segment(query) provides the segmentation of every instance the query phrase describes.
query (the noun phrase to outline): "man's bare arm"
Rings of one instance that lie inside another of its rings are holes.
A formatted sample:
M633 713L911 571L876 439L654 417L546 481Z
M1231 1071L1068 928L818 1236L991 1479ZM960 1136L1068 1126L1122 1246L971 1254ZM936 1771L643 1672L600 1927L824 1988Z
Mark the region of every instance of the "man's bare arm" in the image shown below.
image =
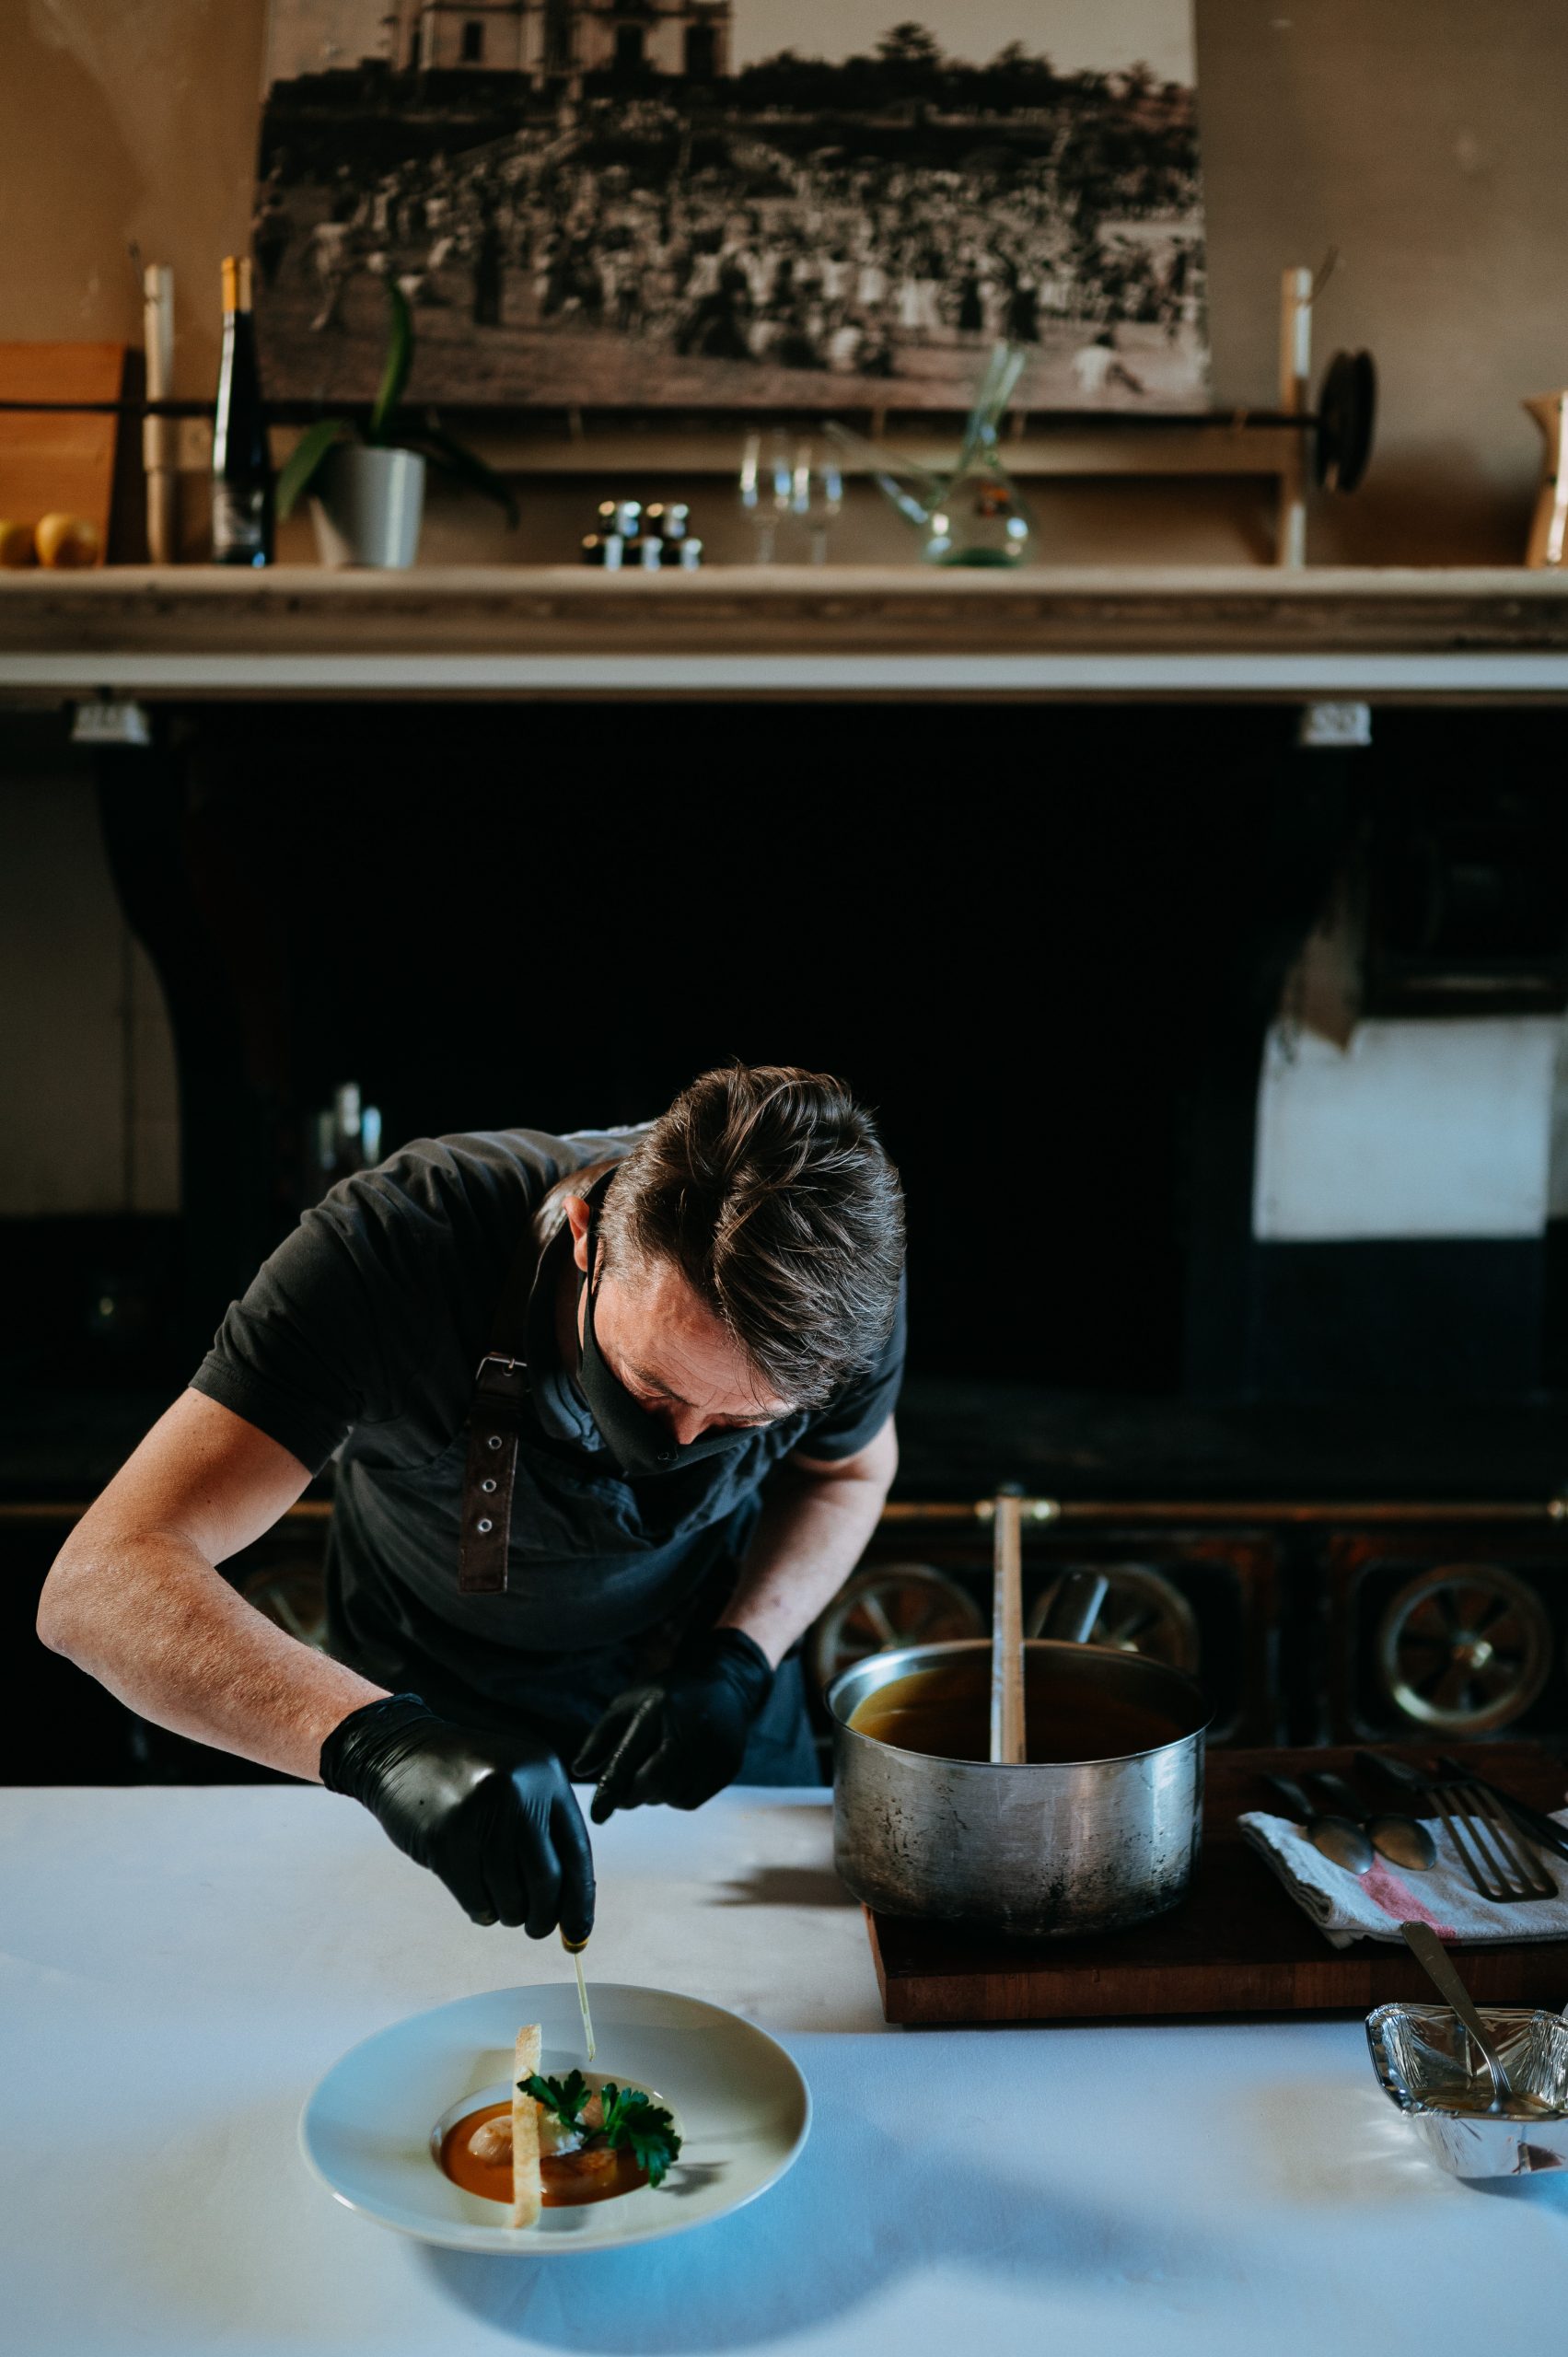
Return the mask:
M771 1478L737 1591L719 1625L743 1629L775 1665L811 1624L855 1566L875 1528L898 1466L898 1447L892 1418L854 1457L837 1461L791 1457Z
M270 1528L307 1487L310 1475L294 1456L237 1414L189 1389L167 1411L73 1531L51 1570L40 1600L37 1633L140 1715L181 1735L308 1781L318 1781L320 1744L345 1715L386 1691L285 1633L242 1599L215 1568Z

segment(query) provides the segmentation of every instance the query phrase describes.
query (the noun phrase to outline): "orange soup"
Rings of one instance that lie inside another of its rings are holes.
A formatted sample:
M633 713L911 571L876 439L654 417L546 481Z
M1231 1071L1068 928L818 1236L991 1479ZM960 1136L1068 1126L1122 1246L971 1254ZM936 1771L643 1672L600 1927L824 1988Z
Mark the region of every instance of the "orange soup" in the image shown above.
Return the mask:
M906 1751L961 1761L985 1762L989 1758L991 1665L989 1652L893 1678L863 1698L847 1721L852 1730ZM1031 1764L1107 1760L1137 1755L1180 1738L1183 1728L1116 1693L1084 1692L1074 1679L1064 1678L1051 1656L1026 1655L1027 1759Z
M602 2149L540 2156L543 2206L547 2207L579 2206L617 2197L647 2183L647 2176L626 2150ZM509 2206L513 2198L513 2173L510 2156L499 2162L485 2162L469 2151L469 2141L476 2130L490 2119L511 2116L510 2102L485 2104L457 2121L443 2137L439 2165L453 2182L472 2194Z

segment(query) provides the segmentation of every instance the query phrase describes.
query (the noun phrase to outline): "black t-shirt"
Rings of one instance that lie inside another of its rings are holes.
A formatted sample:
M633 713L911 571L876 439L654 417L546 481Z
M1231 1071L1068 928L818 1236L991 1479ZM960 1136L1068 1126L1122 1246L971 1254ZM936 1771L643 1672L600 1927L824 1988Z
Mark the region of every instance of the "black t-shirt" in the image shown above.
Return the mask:
M733 1446L669 1473L627 1480L609 1458L557 1348L551 1306L568 1237L559 1230L543 1255L527 1323L531 1396L518 1450L506 1592L461 1596L456 1585L466 1419L505 1281L538 1207L558 1178L630 1150L638 1129L554 1136L523 1129L416 1141L376 1168L340 1182L272 1255L226 1319L192 1385L267 1434L314 1472L337 1455L336 1502L328 1564L331 1650L393 1689L412 1687L444 1708L536 1709L570 1654L584 1709L619 1690L637 1667L640 1643L664 1636L680 1618L721 1609L771 1469L793 1451L827 1461L851 1457L882 1427L897 1400L904 1353L904 1306L878 1365L823 1406L737 1435Z

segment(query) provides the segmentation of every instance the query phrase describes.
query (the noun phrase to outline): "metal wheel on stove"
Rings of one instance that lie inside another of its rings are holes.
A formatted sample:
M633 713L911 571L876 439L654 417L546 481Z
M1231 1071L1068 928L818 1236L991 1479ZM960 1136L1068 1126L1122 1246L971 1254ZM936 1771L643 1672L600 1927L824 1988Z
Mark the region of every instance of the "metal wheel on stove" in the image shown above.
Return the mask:
M1514 1573L1488 1562L1441 1565L1409 1581L1389 1602L1377 1634L1377 1665L1386 1692L1404 1719L1446 1735L1466 1736L1494 1731L1517 1720L1539 1696L1551 1671L1551 1633L1547 1613L1534 1591Z
M251 1573L240 1585L240 1595L275 1625L304 1644L324 1652L327 1643L325 1579L320 1563L307 1558L275 1563Z
M1197 1671L1201 1648L1196 1620L1185 1596L1167 1576L1151 1567L1132 1562L1095 1565L1106 1574L1108 1589L1087 1642L1149 1657L1191 1675ZM1040 1635L1065 1570L1041 1592L1028 1620L1027 1635Z
M820 1617L809 1640L808 1657L813 1677L823 1692L842 1672L872 1654L910 1645L974 1637L983 1633L985 1624L979 1608L964 1587L932 1566L917 1563L886 1563L868 1567L852 1576Z

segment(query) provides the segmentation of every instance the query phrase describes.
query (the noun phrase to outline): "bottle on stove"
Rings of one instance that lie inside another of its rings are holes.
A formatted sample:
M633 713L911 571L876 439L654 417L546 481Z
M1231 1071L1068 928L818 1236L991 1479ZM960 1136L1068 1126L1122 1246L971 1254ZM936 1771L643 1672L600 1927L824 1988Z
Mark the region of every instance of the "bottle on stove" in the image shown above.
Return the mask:
M249 257L227 257L222 266L224 320L219 380L215 418L212 482L212 554L215 563L258 567L272 563L273 551L273 479L263 414L251 301L251 265Z

